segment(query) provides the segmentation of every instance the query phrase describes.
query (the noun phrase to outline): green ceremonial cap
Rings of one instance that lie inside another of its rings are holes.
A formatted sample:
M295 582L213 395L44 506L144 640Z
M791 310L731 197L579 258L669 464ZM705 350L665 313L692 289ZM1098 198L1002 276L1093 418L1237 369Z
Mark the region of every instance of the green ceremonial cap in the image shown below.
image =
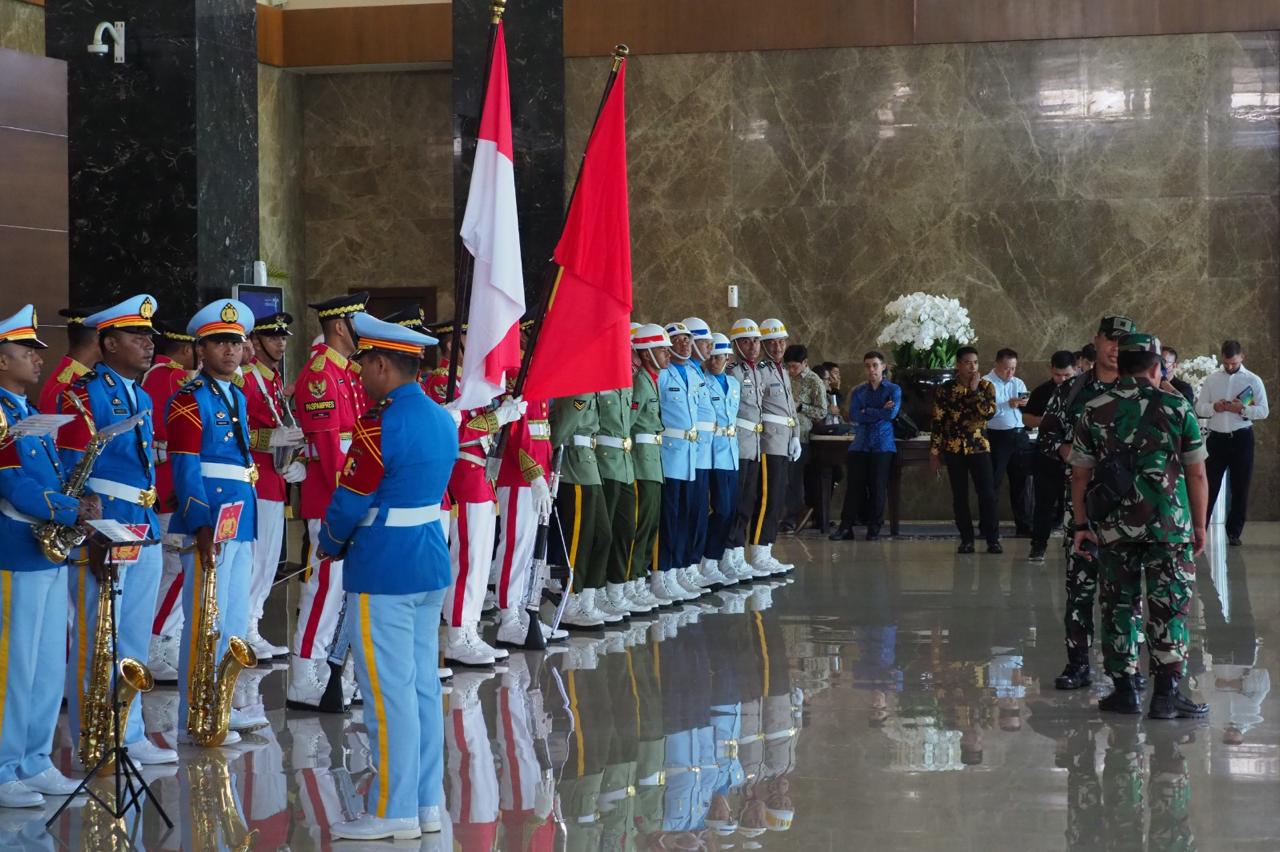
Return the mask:
M1137 332L1136 323L1128 317L1116 315L1109 315L1103 317L1099 325L1097 333L1105 336L1109 339L1116 340L1124 336Z
M1154 334L1136 332L1127 334L1120 338L1118 346L1120 352L1147 352L1161 354L1161 342Z

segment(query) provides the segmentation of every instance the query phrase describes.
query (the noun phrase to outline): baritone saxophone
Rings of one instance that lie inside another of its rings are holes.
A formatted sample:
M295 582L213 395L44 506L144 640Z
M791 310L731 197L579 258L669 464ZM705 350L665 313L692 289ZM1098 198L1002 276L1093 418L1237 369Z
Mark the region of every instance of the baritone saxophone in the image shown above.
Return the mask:
M196 644L188 685L188 732L193 742L201 746L216 747L222 743L228 732L235 684L240 672L257 664L256 655L242 637L231 636L221 661L217 661L217 647L222 634L218 627L217 582L216 561L206 565L198 546L195 553L196 582L200 584L200 594L196 600L198 617L194 626L193 640Z

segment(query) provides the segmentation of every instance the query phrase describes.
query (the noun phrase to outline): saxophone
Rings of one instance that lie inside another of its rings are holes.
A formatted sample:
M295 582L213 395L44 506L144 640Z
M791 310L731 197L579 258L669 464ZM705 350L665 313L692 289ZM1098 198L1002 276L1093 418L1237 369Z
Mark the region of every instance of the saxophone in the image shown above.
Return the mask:
M216 747L222 743L228 732L235 684L241 669L256 667L256 654L240 636L229 637L228 648L214 670L221 632L218 627L217 584L216 564L205 564L200 549L195 549L196 582L200 584L199 618L194 625L194 660L190 671L188 690L188 731L193 742L205 747Z
M93 420L76 395L69 391L64 395L84 417L90 431L91 437L82 457L65 483L62 491L64 495L78 499L83 496L86 485L97 459L114 434L103 435L94 428ZM83 543L87 533L79 526L61 524L54 521L49 521L34 526L32 531L46 558L56 564L67 560L71 550Z
M192 819L190 828L191 838L190 852L216 852L227 849L237 852L246 852L254 847L259 831L248 829L239 813L232 791L230 774L225 760L216 754L204 755L189 762L186 767Z
M119 665L119 678L113 691L111 684L111 637L113 630L111 606L112 586L109 582L100 582L99 587L97 622L95 628L91 676L82 698L81 721L78 756L86 770L93 770L114 742L123 743L131 704L136 694L148 692L154 687L154 679L146 665L132 657L123 658ZM99 777L110 774L114 767L114 758L104 761L98 771ZM118 730L112 731L112 704L119 706Z

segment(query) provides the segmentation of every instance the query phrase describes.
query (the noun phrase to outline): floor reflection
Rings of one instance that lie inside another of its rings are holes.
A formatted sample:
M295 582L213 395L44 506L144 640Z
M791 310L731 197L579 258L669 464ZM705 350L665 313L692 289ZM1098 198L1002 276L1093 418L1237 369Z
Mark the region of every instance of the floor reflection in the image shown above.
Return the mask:
M709 604L570 643L561 654L515 654L505 673L458 671L445 707L447 820L444 834L375 848L528 851L795 849L1274 849L1280 834L1280 727L1270 685L1280 598L1280 567L1273 558L1280 528L1264 527L1250 536L1264 545L1213 552L1198 567L1188 687L1213 707L1208 722L1160 722L1100 715L1092 705L1106 684L1088 694L1056 693L1051 682L1061 663L1061 564L1027 565L1011 554L998 558L956 557L947 542L796 543L791 555L807 559L792 585L722 593ZM53 811L0 810L0 847L39 849L356 849L360 844L331 843L328 824L358 813L374 777L360 710L347 717L303 715L283 710L286 671L261 667L241 687L260 694L273 724L215 752L181 747L182 763L144 772L176 827L168 832L154 809L116 822L81 800L46 833L43 823ZM142 701L149 733L168 745L176 709L174 689L158 688ZM65 772L77 769L63 728L56 759Z

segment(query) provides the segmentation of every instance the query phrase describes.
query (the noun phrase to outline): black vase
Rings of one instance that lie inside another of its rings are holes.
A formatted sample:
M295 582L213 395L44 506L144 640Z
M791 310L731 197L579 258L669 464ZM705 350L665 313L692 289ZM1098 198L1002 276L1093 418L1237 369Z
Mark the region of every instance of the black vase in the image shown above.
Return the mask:
M923 368L899 367L894 365L890 379L902 389L902 411L909 416L923 433L931 431L935 391L939 386L953 378L955 374L954 368L931 369Z

